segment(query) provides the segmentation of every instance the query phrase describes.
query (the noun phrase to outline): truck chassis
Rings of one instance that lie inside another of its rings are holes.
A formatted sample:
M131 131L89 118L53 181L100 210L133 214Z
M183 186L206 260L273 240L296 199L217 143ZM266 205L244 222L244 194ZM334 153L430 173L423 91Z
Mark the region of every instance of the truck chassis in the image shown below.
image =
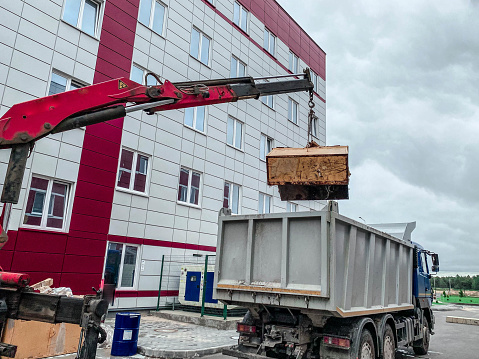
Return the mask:
M350 318L340 318L324 315L316 315L310 316L299 311L286 308L262 306L250 309L242 322L238 324L239 340L237 346L224 350L223 354L243 359L257 359L267 357L282 359L294 358L299 359L344 359L348 358L371 359L379 358L390 359L395 359L395 352L398 347L412 347L415 353L421 355L427 353L434 323L434 316L429 307L422 309L418 306L410 310L393 313L380 314Z

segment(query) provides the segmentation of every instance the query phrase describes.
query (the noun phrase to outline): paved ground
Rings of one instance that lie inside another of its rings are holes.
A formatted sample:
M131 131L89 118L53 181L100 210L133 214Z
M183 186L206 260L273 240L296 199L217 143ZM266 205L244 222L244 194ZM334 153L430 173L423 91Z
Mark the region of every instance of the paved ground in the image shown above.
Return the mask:
M216 348L235 344L237 340L237 333L233 330L219 330L190 324L180 323L169 320L143 315L140 331L139 345L155 351L157 355L169 350L180 350L178 357L186 357L205 348ZM479 318L479 307L466 307L462 309L452 306L445 307L435 307L436 324L435 335L431 337L430 350L427 355L415 357L423 359L450 359L454 358L467 359L479 359L479 326L450 323L446 323L446 316L455 316L473 318ZM396 359L409 359L414 357L412 350L401 348L396 355ZM99 349L97 359L110 359L110 349ZM221 354L205 355L204 359L232 359ZM54 358L74 359L76 355L68 355ZM130 358L149 358L139 354ZM113 320L108 318L107 324L113 325Z
M148 315L144 312L142 315L139 333L138 344L140 354L134 356L133 358L156 358L160 357L177 358L183 358L192 357L197 354L202 356L215 353L220 352L223 347L227 347L237 343L238 337L236 330L219 330L214 328L187 323L183 323ZM108 338L107 342L111 343L114 325L114 318L108 318L105 322L108 334ZM97 354L97 359L105 359L110 358L110 351L111 346L109 345L105 348L99 348ZM57 356L52 358L59 359L75 359L75 354ZM192 317L198 317L193 312ZM114 358L123 358L121 357L111 357Z

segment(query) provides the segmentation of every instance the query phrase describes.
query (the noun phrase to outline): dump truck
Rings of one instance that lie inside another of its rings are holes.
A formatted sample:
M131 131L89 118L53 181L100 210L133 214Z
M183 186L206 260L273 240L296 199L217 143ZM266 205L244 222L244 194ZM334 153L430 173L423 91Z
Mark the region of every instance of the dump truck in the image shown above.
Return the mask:
M402 235L392 235L339 214L337 202L330 202L322 211L266 214L261 215L220 215L219 220L214 289L214 297L225 303L245 307L249 310L242 321L236 325L239 336L238 345L223 351L226 355L247 359L258 359L263 357L341 359L351 358L370 359L378 358L393 359L398 346L413 347L415 354L426 354L434 325L429 265L432 273L439 270L439 257L411 240L411 233L416 223L405 224Z

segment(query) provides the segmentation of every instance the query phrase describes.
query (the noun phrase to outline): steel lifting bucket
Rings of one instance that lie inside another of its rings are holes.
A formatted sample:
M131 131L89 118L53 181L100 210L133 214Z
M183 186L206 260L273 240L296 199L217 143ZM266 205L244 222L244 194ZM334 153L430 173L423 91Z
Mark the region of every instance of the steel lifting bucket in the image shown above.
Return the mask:
M111 351L111 356L131 356L137 354L137 346L139 330L140 320L141 316L140 313L132 313L129 312L125 313L116 313L115 326Z

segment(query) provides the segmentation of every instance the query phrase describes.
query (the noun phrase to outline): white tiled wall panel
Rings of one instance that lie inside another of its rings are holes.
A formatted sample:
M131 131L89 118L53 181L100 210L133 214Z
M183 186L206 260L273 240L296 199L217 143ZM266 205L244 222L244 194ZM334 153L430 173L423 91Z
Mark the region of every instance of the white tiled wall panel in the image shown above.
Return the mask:
M59 72L84 84L92 84L99 41L71 26L61 20L63 1L41 0L25 0L7 1L0 1L0 115L2 115L14 104L47 95L52 71ZM47 137L37 142L27 166L20 202L13 207L12 218L8 229L16 230L21 224L22 212L25 206L25 193L32 175L42 175L47 177L61 179L74 185L77 180L84 134L84 130L79 129ZM7 150L2 150L1 162L2 168L8 161L8 156L2 156ZM3 187L4 178L0 175L0 183Z

